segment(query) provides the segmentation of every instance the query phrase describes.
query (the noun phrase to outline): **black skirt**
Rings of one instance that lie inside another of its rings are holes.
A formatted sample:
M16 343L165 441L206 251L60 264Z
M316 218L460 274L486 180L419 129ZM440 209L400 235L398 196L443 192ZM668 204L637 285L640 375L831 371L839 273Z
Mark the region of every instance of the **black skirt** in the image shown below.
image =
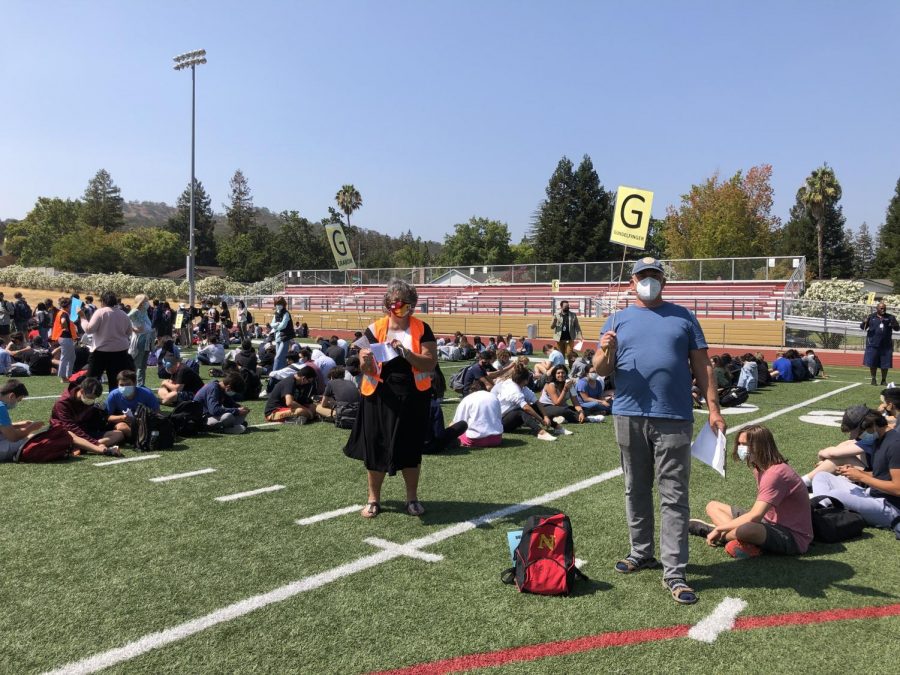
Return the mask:
M393 475L400 470L421 465L422 451L428 435L431 391L418 391L415 385L411 368L403 358L387 363L380 382L371 396L362 396L360 411L343 452L346 456L363 461L367 470L383 472Z

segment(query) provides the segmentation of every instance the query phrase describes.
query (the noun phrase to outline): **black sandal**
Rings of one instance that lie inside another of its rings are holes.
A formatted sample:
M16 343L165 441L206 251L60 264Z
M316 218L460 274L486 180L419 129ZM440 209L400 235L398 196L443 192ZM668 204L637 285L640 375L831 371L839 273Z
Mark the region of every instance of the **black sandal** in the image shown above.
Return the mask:
M663 585L671 594L673 598L677 603L687 605L695 604L700 598L690 586L688 586L684 578L670 578L668 579L663 579Z
M656 568L660 565L659 561L654 557L642 559L630 554L625 558L616 562L614 569L620 573L629 574L648 569Z
M405 509L407 514L413 516L417 517L422 516L425 512L423 505L417 500L406 501Z

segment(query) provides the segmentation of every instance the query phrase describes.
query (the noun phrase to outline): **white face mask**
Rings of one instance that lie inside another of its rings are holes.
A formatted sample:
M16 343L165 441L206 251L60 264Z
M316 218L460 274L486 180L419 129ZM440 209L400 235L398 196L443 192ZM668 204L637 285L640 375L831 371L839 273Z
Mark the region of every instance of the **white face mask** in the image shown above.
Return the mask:
M636 286L637 294L642 301L651 302L657 299L661 291L661 283L653 277L647 277L638 281Z
M592 381L596 381L599 376L596 372L592 372L588 374L588 378Z
M739 444L737 447L737 451L738 457L741 461L746 462L749 456L749 445Z

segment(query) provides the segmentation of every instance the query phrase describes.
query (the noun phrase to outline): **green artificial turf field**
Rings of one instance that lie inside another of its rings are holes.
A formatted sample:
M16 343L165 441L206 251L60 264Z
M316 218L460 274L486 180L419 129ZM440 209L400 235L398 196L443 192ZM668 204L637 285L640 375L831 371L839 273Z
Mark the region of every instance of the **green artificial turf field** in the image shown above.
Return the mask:
M382 515L370 521L351 513L301 527L295 520L366 502L364 467L340 453L348 433L326 424L257 428L242 436L210 436L188 440L154 460L99 466L110 458L89 457L48 465L0 465L0 548L3 574L0 583L0 673L43 672L126 646L76 673L109 664L109 672L255 672L354 673L402 667L470 654L607 633L697 624L728 596L748 603L740 617L890 605L900 602L900 544L889 531L868 530L862 539L835 545L815 545L808 554L795 559L766 556L740 562L692 537L689 580L702 597L694 607L677 606L661 587L659 570L624 577L612 571L613 562L628 553L621 477L617 476L477 527L449 527L619 468L611 423L570 427L575 434L547 444L520 432L507 435L501 448L453 452L424 458L420 496L428 512L420 519L404 515L402 479L386 480ZM890 617L725 632L712 645L683 637L508 663L495 671L507 673L848 671L864 663L868 672L896 672L900 658L900 618ZM801 473L812 466L816 450L843 439L839 429L799 421L809 411L838 411L855 403L877 404L879 388L870 386L864 369L828 367L829 380L771 386L749 398L758 411L725 417L732 427L855 384L860 385L767 421L782 451ZM509 563L505 532L519 527L528 515L557 510L572 517L577 555L591 579L568 598L528 596L500 583L499 574ZM730 462L727 480L695 461L691 484L692 511L699 517L711 498L750 507L756 491L751 471ZM12 414L14 419L48 419L52 399L26 401ZM412 554L441 557L429 560L403 555L369 538L400 544L432 536ZM58 394L60 383L51 377L26 380L32 396ZM276 485L284 489L224 503L214 498ZM157 484L149 479L209 468L216 472ZM251 403L251 423L262 423L263 400ZM448 423L455 404L443 406Z

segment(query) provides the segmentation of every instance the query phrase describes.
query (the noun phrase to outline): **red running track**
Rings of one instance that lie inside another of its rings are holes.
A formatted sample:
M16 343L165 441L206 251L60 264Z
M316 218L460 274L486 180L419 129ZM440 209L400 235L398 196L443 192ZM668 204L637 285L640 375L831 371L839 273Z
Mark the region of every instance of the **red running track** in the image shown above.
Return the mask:
M473 669L500 666L508 663L528 661L614 647L618 647L686 637L691 626L687 625L674 626L606 633L569 640L558 641L457 657L378 673L377 675L439 675ZM882 618L900 615L900 603L890 605L767 615L737 618L733 630L738 631L794 625L807 625L838 621Z

